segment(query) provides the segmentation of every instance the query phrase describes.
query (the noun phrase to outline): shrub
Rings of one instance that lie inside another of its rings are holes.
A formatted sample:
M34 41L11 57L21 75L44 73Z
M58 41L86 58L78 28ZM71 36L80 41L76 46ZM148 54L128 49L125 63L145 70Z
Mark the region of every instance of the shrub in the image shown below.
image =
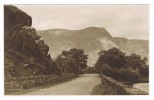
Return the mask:
M112 71L113 73L112 69L113 68L111 68L106 64L104 64L101 68L101 73L110 77L112 76Z
M133 82L137 80L138 79L140 75L138 70L135 70L131 68L115 68L109 67L109 66L105 64L105 65L102 66L101 70L102 74L107 75L105 76L112 77L114 79L121 81Z
M110 67L106 64L105 64L101 67L101 71L103 75L104 74L110 77L115 78L116 78L118 74L118 70L119 69Z
M106 51L103 51L103 50L99 52L99 57L94 66L98 73L100 71L102 73L108 76L121 81L128 81L132 82L136 80L137 80L137 78L141 76L144 77L148 77L149 73L149 67L146 65L147 59L145 56L143 59L138 55L134 53L130 55L125 55L127 54L123 52L119 49L115 48L112 48Z
M138 69L140 69L140 74L143 76L149 76L149 66L147 64L146 66L142 66Z
M86 69L86 73L96 73L96 71L94 67L87 67Z
M118 72L118 76L117 79L123 81L127 81L132 82L136 81L139 77L140 76L139 72L131 68L121 68L116 72Z

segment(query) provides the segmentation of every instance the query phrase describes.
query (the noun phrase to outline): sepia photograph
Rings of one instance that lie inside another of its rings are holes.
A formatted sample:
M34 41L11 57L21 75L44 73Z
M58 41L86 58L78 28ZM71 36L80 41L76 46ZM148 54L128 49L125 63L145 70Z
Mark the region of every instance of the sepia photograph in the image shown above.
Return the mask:
M147 4L99 4L77 4L79 5L71 4L44 4L40 5L36 4L3 4L4 16L4 95L22 95L26 96L39 95L88 95L96 96L111 95L149 95L149 43L149 31L150 27L149 22L149 12L150 6Z

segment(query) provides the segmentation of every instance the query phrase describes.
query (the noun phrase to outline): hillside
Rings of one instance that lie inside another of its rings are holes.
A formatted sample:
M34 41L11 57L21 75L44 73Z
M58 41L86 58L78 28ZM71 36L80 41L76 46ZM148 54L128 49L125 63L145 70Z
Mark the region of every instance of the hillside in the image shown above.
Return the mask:
M146 55L147 59L149 57L148 53L149 55L149 49L148 40L143 40L133 39L129 39L131 40L124 38L114 37L113 40L121 49L125 51L129 54L132 53L136 53L140 55L141 57L145 57Z
M54 69L55 71L56 66L54 63L54 62L50 56L49 52L48 54L49 49L48 45L44 44L44 40L40 40L40 38L36 33L36 28L35 30L32 26L31 28L32 22L32 18L24 12L14 6L12 6L6 5L8 6L4 6L4 68L5 78L8 77L18 77L31 76L35 76L46 75L55 74ZM52 69L52 73L51 71Z
M37 31L37 34L41 36L44 40L46 44L48 44L50 48L49 52L51 53L52 58L56 58L57 55L63 50L67 50L71 48L80 48L85 50L85 53L87 53L89 57L88 58L88 65L93 65L98 57L98 52L101 50L107 50L113 47L116 47L121 49L126 52L128 53L126 54L136 53L142 56L143 58L144 56L148 57L148 41L146 40L141 40L129 39L118 37L112 37L108 31L104 28L96 27L90 27L83 29L79 30L75 30L59 29L52 29L40 31Z

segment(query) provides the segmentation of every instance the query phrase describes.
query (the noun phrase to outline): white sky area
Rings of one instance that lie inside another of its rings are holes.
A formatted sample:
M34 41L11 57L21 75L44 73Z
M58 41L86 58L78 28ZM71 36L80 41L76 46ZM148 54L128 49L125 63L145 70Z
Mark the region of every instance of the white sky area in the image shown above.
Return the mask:
M109 33L114 37L124 37L130 39L140 39L149 40L149 5L14 5L32 17L32 26L38 30L43 30L56 28L69 29L73 30L84 29L84 28L93 26L98 27L102 27L106 28Z

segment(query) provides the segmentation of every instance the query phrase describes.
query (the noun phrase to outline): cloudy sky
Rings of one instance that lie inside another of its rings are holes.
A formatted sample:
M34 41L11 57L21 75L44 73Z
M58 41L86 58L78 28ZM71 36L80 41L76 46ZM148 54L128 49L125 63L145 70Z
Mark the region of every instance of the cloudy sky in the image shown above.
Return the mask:
M131 39L144 39L148 40L149 38L149 5L14 5L16 6L31 16L33 20L33 22L32 26L38 30L52 29L55 28L72 29L70 30L82 29L84 28L93 26L98 27L102 27L106 28L111 35L115 37L125 37Z

